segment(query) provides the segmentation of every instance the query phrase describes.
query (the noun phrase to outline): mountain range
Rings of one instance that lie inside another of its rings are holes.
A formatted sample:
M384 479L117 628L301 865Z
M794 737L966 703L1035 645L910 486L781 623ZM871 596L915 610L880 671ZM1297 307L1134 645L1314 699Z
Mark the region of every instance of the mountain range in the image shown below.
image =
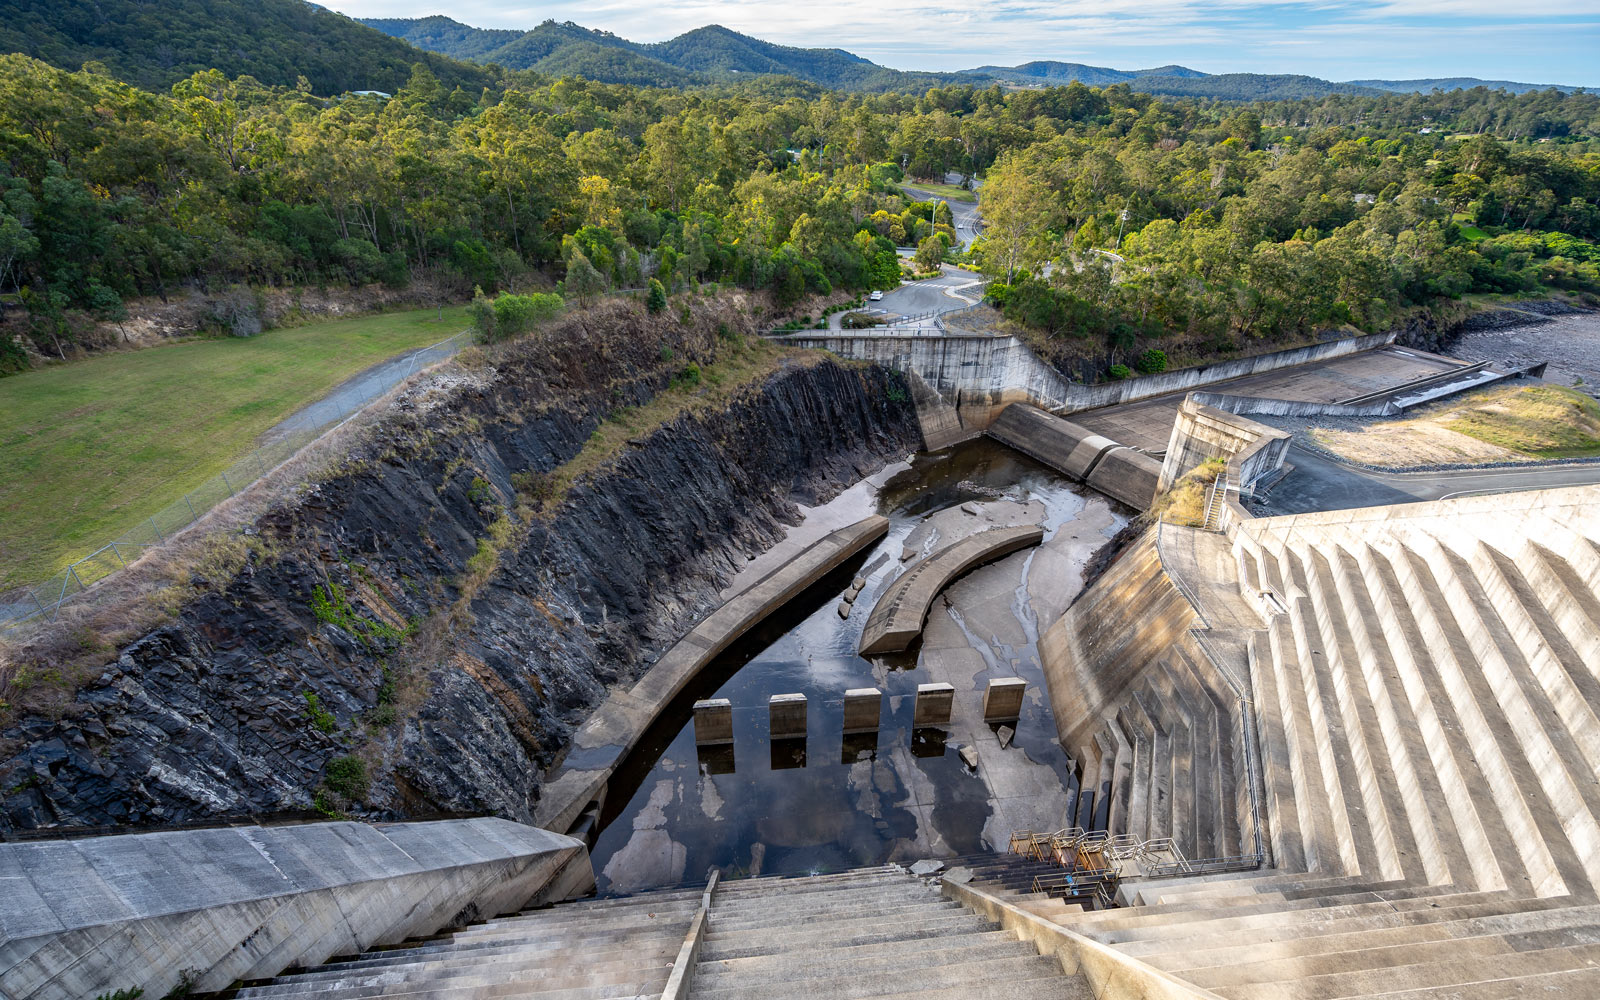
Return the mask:
M640 43L568 22L547 21L526 32L474 28L441 15L415 19L366 19L364 23L430 51L462 59L555 75L574 73L612 82L690 85L768 74L788 75L828 88L863 90L911 90L946 84L994 81L1023 86L1057 86L1076 81L1096 87L1125 83L1140 91L1162 95L1241 100L1320 97L1332 93L1422 92L1484 86L1516 92L1544 89L1546 85L1467 78L1333 82L1309 76L1243 73L1211 74L1176 65L1129 71L1068 62L1034 61L1011 67L988 65L954 73L912 72L890 69L839 48L800 48L769 43L718 25L704 26L661 43Z
M357 20L301 0L0 0L0 52L19 52L71 71L95 61L115 76L141 86L163 89L201 69L217 68L230 77L248 74L269 85L306 86L319 95L358 90L396 91L405 84L415 63L425 63L442 83L474 93L496 81L496 70L531 71L549 76L580 75L596 81L655 86L697 86L779 76L838 90L919 92L935 86L961 84L1039 87L1081 82L1095 87L1122 84L1153 94L1223 100L1318 98L1332 93L1375 94L1486 86L1517 92L1544 88L1533 84L1465 78L1334 82L1307 76L1240 73L1210 74L1177 65L1130 71L1059 61L1034 61L1011 67L985 66L954 73L904 71L886 67L839 48L805 48L773 44L714 24L660 42L641 43L569 22L546 21L529 30L477 28L440 15L422 18Z

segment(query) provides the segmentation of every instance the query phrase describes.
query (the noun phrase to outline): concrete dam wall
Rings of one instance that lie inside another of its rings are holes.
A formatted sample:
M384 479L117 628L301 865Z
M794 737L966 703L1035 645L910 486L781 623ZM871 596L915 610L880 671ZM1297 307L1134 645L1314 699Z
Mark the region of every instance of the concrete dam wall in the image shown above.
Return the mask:
M1004 408L986 431L990 437L1082 481L1098 491L1138 510L1148 510L1153 501L1161 473L1161 464L1149 456L1114 442L1081 426L1028 405L1014 404Z

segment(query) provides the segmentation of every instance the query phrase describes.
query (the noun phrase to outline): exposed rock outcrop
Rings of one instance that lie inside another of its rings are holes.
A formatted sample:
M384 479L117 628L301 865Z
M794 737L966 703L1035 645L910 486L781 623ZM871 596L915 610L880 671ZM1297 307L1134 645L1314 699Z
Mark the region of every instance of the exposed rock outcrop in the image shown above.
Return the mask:
M539 775L612 682L639 675L667 645L710 610L733 570L779 537L798 500L812 502L916 447L918 430L903 380L892 371L790 357L724 407L687 410L629 442L621 453L537 511L551 472L574 457L617 406L643 404L663 393L688 360L708 363L737 330L713 316L688 324L617 311L618 328L579 330L504 352L439 406L420 406L385 423L348 469L310 488L297 506L270 514L255 526L264 544L230 580L202 581L171 622L124 646L59 718L28 714L3 733L15 750L0 766L0 827L173 823L214 816L308 811L316 804L379 817L488 812L527 821L539 794ZM328 762L349 754L364 761L368 789L346 771L330 775Z

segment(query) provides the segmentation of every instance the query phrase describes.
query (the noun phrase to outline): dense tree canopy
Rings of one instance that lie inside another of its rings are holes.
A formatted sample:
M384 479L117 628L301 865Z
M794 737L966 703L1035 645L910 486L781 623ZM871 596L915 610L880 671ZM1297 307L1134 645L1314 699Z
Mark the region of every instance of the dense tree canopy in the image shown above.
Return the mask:
M762 78L742 87L669 91L564 79L457 88L420 63L392 98L333 96L202 70L162 92L137 89L93 68L69 73L18 55L0 57L0 302L24 306L36 341L59 350L72 314L116 318L125 300L191 284L406 283L420 272L452 275L463 289L513 290L531 268L567 282L569 300L660 281L668 294L705 280L772 289L781 301L835 288L890 287L899 280L894 248L955 236L948 207L900 197L901 178L987 173L991 236L975 250L988 268L1013 282L1040 325L1127 340L1129 329L1265 336L1330 322L1379 326L1406 304L1472 291L1594 287L1593 243L1600 234L1600 159L1589 137L1600 131L1600 100L1589 94L1466 92L1245 105L1159 100L1118 85L1013 91L962 86L910 94L842 95ZM1052 282L1027 280L1053 259Z

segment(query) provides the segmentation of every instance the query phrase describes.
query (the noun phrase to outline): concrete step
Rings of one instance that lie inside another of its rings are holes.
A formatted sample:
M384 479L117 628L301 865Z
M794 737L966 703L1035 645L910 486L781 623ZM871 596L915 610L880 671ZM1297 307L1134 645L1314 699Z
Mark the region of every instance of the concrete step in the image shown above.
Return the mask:
M710 914L711 925L720 933L775 927L791 927L819 919L832 921L845 915L856 922L870 920L886 923L899 919L920 919L924 916L959 909L959 904L934 897L923 901L856 907L844 907L801 914L791 914L784 908L777 908L765 913L735 914L731 915L723 914L714 905Z
M907 967L903 965L887 969L833 970L827 951L817 955L810 975L802 974L785 981L749 982L740 975L704 985L697 978L692 995L703 1000L778 1000L799 994L814 997L863 997L889 995L917 990L943 989L1060 976L1061 970L1055 959L1041 956L1021 957L1016 956Z
M1519 911L1450 919L1444 918L1386 926L1374 925L1341 933L1321 933L1279 942L1259 942L1247 948L1235 947L1144 956L1145 961L1195 984L1211 987L1236 982L1287 978L1286 970L1294 976L1316 975L1323 971L1351 970L1425 961L1434 953L1448 957L1467 954L1473 948L1504 951L1506 938L1525 931L1595 928L1600 915L1593 907L1565 907L1547 899L1526 901ZM1414 913L1409 916L1435 917L1434 913Z
M920 941L900 941L847 948L828 949L825 953L776 954L699 962L694 982L712 985L731 980L741 983L773 982L832 972L891 971L898 967L924 967L968 960L1035 956L1037 950L1004 931L988 931L967 935L953 942L943 938ZM826 954L826 963L818 963L819 954Z
M1339 998L1368 996L1382 992L1433 990L1436 995L1448 996L1460 985L1566 971L1591 970L1600 963L1600 945L1579 945L1541 949L1505 952L1459 959L1389 966L1380 969L1330 973L1308 977L1219 988L1213 992L1233 1000L1335 1000Z
M570 961L573 940L562 938L534 944L519 942L493 947L459 948L420 952L414 949L399 949L348 962L328 963L307 971L275 978L269 985L278 985L337 980L348 977L395 972L413 974L420 970L487 966L506 961L521 961L531 968L541 964L562 965ZM584 948L586 967L601 969L614 965L626 967L661 958L671 961L681 947L684 933L658 936L656 941L630 939L620 946L601 944L598 948Z
M514 986L518 994L564 990L598 990L600 994L631 993L644 984L664 984L671 973L676 952L664 960L642 960L631 965L611 962L602 969L593 969L580 959L580 944L572 941L565 956L532 967L514 957L497 963L439 968L428 965L351 975L335 979L301 980L250 991L251 998L318 998L322 1000L365 1000L369 998L409 996L418 993L449 993Z
M797 948L818 948L843 947L893 941L959 935L976 930L991 930L994 926L978 922L969 914L958 913L922 921L888 926L876 921L842 922L836 926L783 928L766 928L708 935L702 955L708 959L726 958L778 953Z

